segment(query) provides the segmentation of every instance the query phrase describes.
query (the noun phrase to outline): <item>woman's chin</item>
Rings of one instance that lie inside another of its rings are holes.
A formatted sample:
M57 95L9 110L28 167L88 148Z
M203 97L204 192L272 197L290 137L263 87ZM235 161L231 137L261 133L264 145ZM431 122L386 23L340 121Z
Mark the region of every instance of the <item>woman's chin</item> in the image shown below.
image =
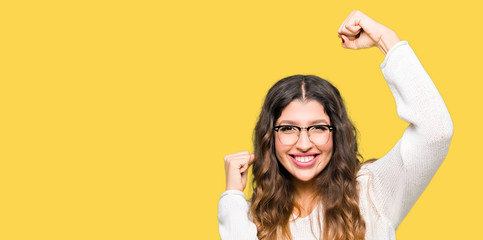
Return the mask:
M294 177L298 180L304 182L308 182L314 179L315 175L313 174L296 174Z

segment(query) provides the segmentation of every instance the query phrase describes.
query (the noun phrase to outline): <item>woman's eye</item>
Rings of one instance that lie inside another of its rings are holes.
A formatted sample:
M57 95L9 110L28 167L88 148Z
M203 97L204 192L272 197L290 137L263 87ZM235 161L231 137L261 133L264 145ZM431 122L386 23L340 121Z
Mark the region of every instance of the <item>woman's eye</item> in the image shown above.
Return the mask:
M321 125L317 126L313 126L313 130L318 131L325 131L329 129L325 126Z
M280 131L285 132L291 131L295 131L296 129L294 127L290 126L284 126L280 128Z

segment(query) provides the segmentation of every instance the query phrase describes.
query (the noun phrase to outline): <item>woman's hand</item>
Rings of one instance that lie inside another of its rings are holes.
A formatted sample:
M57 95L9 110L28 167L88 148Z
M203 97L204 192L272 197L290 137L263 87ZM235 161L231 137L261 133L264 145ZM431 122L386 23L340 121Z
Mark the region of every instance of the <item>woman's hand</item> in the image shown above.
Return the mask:
M226 183L226 190L237 190L242 191L245 189L247 181L247 175L249 166L253 163L255 156L247 151L235 153L234 154L226 155L224 159L225 163Z
M356 49L368 48L376 46L385 54L400 40L396 33L387 27L375 21L363 13L357 10L351 12L339 28L338 33L339 37L342 38L342 44L343 48Z

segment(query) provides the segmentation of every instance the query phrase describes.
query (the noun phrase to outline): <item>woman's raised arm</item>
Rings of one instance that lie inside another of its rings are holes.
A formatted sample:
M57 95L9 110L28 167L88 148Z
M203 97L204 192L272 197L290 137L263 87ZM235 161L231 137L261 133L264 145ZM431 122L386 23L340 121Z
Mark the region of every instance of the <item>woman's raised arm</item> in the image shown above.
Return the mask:
M339 29L339 35L343 40L342 46L347 48L356 49L377 46L387 55L380 67L384 76L395 99L399 117L409 124L402 137L388 154L373 163L364 165L360 172L362 181L368 185L361 198L369 198L379 213L391 223L395 230L427 186L447 154L453 131L453 126L451 118L442 98L431 79L422 66L412 49L406 41L401 41L393 31L369 18L359 11L353 11Z
M225 163L226 190L220 197L218 208L219 231L221 239L243 239L250 240L257 239L257 230L255 225L248 217L248 204L242 191L246 188L248 169L253 162L255 156L246 151L226 155L224 159Z

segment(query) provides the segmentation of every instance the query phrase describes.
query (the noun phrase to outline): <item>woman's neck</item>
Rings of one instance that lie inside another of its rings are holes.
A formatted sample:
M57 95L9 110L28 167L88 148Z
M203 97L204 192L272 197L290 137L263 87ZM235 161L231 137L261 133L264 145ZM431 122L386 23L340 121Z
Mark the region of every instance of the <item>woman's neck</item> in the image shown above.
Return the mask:
M304 217L310 214L315 207L317 203L318 197L315 190L314 185L314 180L306 182L294 179L294 185L295 191L294 200L300 208L300 213L295 208L295 214L300 217Z

